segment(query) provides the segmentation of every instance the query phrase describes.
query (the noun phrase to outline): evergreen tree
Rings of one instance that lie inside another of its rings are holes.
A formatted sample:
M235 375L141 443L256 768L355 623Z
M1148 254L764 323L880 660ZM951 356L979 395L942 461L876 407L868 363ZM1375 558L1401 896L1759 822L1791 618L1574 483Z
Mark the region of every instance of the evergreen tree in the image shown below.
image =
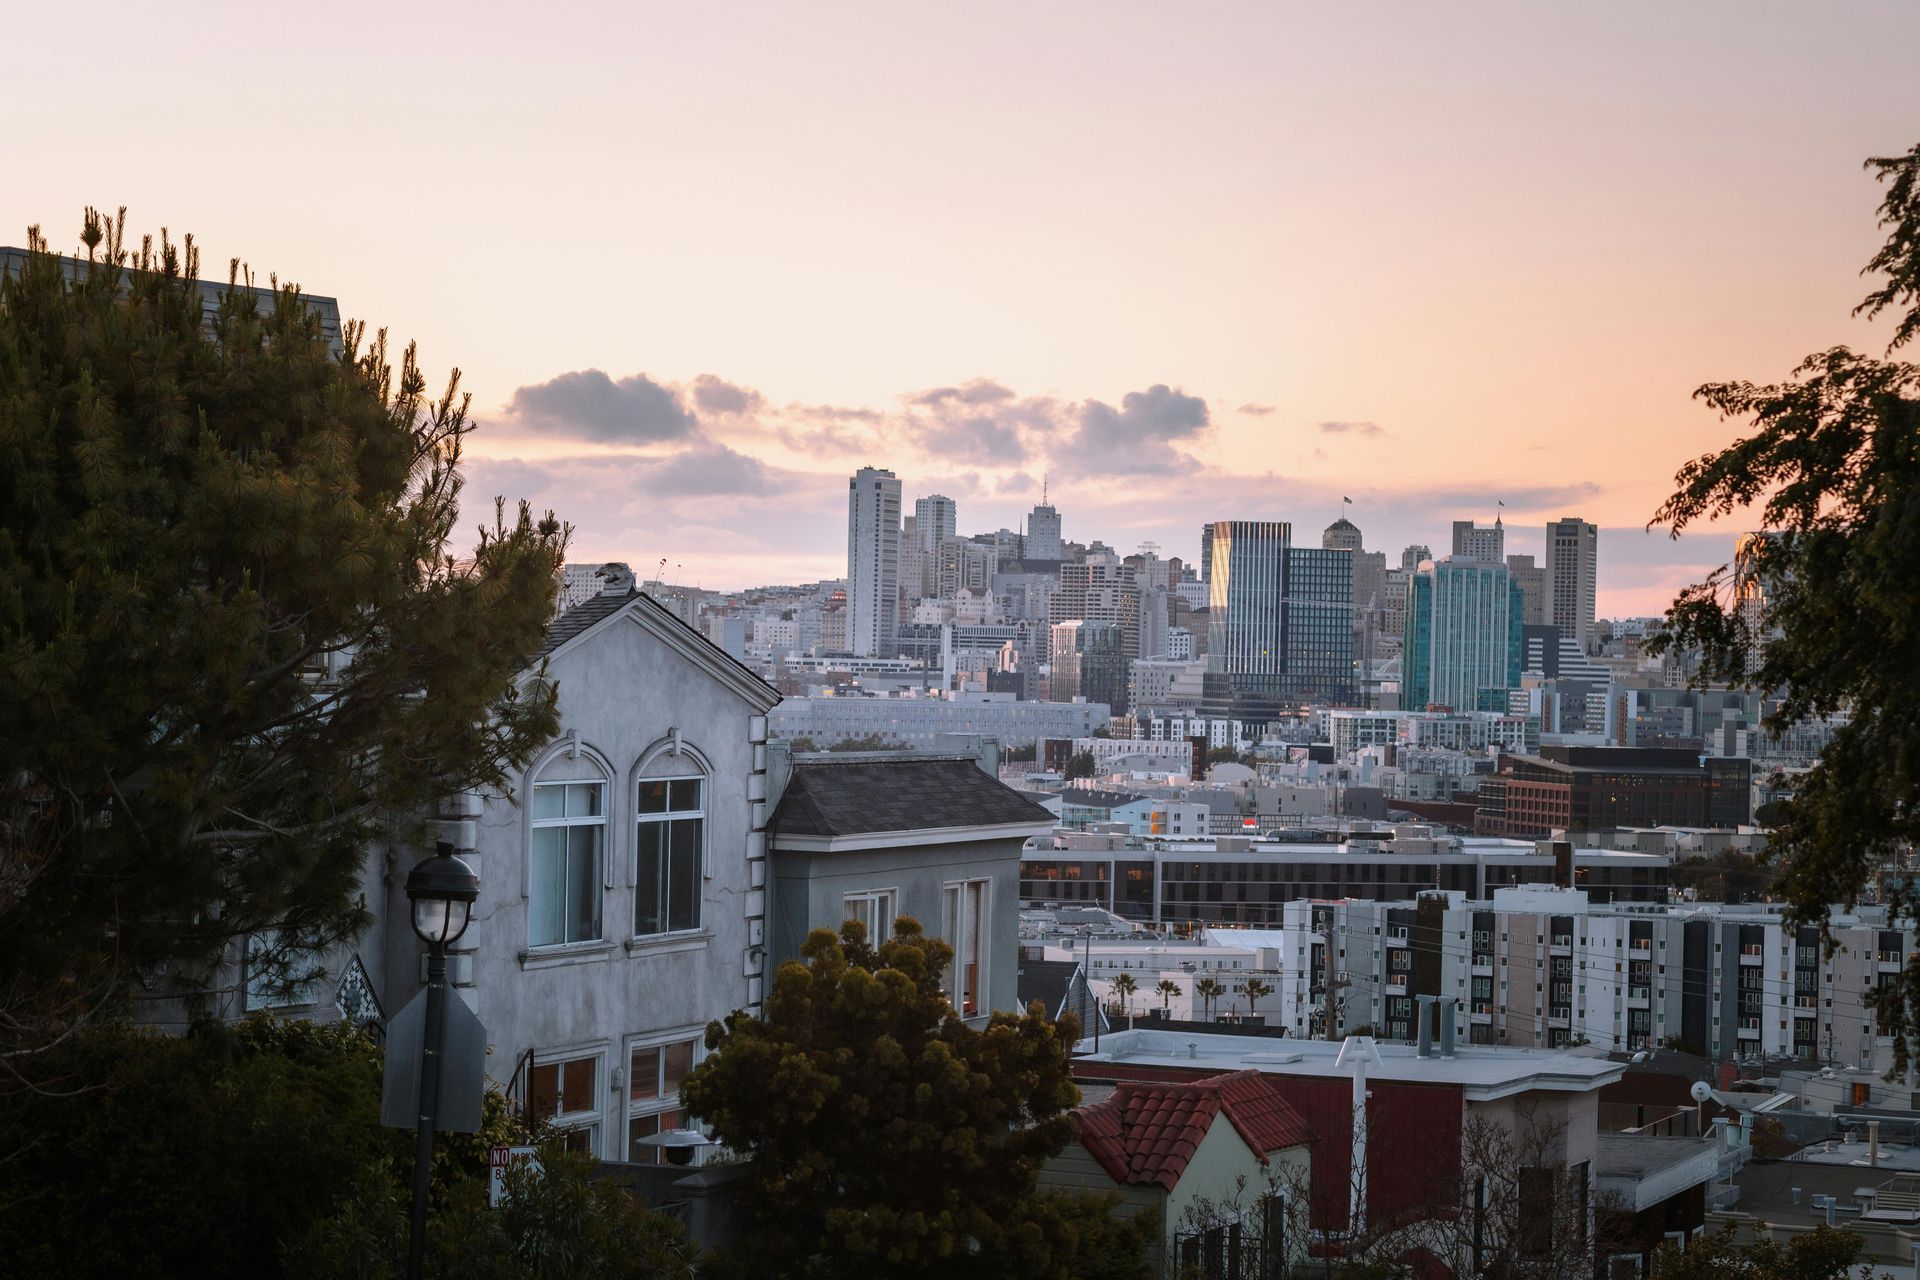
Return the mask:
M517 682L542 643L566 533L552 517L496 515L468 559L451 554L468 405L455 373L435 399L410 345L394 369L385 339L349 324L337 353L294 288L228 289L205 311L192 240L125 249L122 223L86 212L84 263L54 257L35 228L25 264L0 281L0 943L0 1060L14 1067L85 1017L159 978L187 993L205 987L229 941L253 930L279 930L282 958L350 936L365 917L356 896L370 838L455 791L500 785L556 727L552 689Z
M1113 1218L1101 1202L1035 1192L1037 1171L1071 1138L1077 1092L1068 1075L1068 1054L1078 1035L1077 1019L994 1013L986 1029L972 1028L953 1011L941 980L952 949L905 916L876 952L858 921L844 925L840 936L817 929L803 945L803 959L780 967L763 1019L739 1012L707 1030L708 1056L683 1085L682 1100L729 1149L755 1164L742 1195L751 1253L732 1260L742 1274L809 1278L864 1273L929 1277L1132 1275L1141 1267L1142 1228Z
M1765 535L1743 540L1738 558L1676 598L1654 651L1697 649L1702 657L1697 679L1747 685L1776 696L1765 725L1777 733L1808 717L1845 714L1818 764L1796 780L1794 793L1773 815L1770 852L1795 921L1826 925L1829 904L1855 902L1876 870L1920 838L1920 585L1920 366L1834 348L1807 358L1781 384L1713 383L1695 393L1727 417L1751 422L1752 434L1681 469L1676 491L1653 517L1677 536L1693 524L1758 505ZM1887 187L1879 212L1889 238L1866 268L1885 279L1856 310L1870 316L1903 307L1889 353L1920 333L1920 145L1903 154L1866 162ZM1895 1070L1901 1070L1916 1046L1912 1011L1920 1006L1919 956L1900 983L1875 992L1875 1025L1895 1039Z

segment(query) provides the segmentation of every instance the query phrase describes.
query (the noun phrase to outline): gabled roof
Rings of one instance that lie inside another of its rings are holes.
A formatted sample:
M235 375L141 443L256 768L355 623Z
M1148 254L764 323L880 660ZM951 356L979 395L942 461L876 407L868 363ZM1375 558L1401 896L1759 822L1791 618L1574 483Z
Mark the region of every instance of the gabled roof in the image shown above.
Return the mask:
M805 838L836 839L873 835L1020 826L1052 829L1054 815L983 771L972 756L897 756L885 757L797 758L772 820L777 839Z
M1079 961L1065 960L1060 961L1022 958L1017 971L1017 996L1021 1009L1037 1001L1042 1005L1047 1019L1055 1021L1068 1012L1084 1019L1098 1019L1103 1032L1109 1026L1099 1001L1089 993ZM1090 1020L1083 1033L1092 1034Z
M750 669L711 643L707 638L645 592L632 591L599 595L556 616L549 624L545 643L535 656L536 660L548 659L612 619L627 616L695 664L701 666L764 712L780 701L780 694Z
M1313 1136L1305 1121L1257 1071L1251 1069L1184 1083L1121 1083L1106 1101L1078 1110L1081 1143L1118 1184L1175 1187L1217 1116L1223 1113L1246 1144L1264 1164L1269 1154L1309 1142Z

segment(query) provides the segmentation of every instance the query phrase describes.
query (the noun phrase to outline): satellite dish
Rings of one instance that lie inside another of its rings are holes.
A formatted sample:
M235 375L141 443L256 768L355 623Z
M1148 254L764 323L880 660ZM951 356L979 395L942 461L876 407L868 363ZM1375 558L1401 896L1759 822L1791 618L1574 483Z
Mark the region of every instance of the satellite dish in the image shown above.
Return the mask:
M1697 1081L1690 1087L1690 1096L1697 1103L1703 1103L1710 1098L1712 1091L1711 1087L1706 1081Z

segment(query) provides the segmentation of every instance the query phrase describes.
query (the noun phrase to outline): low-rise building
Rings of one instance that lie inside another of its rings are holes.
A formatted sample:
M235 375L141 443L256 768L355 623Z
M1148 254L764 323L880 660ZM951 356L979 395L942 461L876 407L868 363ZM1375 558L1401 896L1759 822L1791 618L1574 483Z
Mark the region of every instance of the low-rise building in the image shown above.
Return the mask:
M994 761L969 756L809 755L786 760L773 752L771 785L772 914L771 957L775 965L796 957L809 932L860 919L874 946L891 936L896 919L908 915L955 948L947 980L954 1008L981 1024L994 1011L1018 1012L1018 865L1023 844L1052 829L1052 815L994 777Z
M1006 746L1026 746L1044 738L1068 739L1087 736L1108 724L1109 709L1104 703L1022 701L1008 693L975 693L950 696L815 696L786 698L770 715L770 732L782 739L807 738L823 746L849 740L876 740L889 745L918 749L933 749L940 735L958 733L988 735Z
M1079 1130L1074 1140L1041 1169L1039 1188L1114 1196L1117 1215L1130 1218L1143 1215L1155 1224L1149 1262L1156 1276L1279 1276L1306 1257L1303 1207L1290 1193L1309 1184L1312 1130L1269 1079L1256 1070L1246 1069L1199 1080L1121 1082L1098 1101L1075 1110Z

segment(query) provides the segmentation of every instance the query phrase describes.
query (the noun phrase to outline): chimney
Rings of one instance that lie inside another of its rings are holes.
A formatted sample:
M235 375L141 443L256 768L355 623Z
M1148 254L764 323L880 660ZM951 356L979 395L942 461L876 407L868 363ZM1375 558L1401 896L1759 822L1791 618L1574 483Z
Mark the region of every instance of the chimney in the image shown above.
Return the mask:
M791 742L784 739L771 739L766 746L766 808L769 815L777 808L792 774L792 755Z
M1417 1056L1421 1058L1432 1058L1433 1040L1433 1021L1434 1005L1439 1002L1439 997L1421 994L1415 997L1418 1004L1418 1023Z
M1442 999L1439 1006L1440 1026L1440 1051L1443 1058L1452 1059L1455 1051L1456 1020L1457 1005L1453 999Z
M1878 1167L1880 1122L1876 1119L1868 1121L1868 1161L1869 1167Z

